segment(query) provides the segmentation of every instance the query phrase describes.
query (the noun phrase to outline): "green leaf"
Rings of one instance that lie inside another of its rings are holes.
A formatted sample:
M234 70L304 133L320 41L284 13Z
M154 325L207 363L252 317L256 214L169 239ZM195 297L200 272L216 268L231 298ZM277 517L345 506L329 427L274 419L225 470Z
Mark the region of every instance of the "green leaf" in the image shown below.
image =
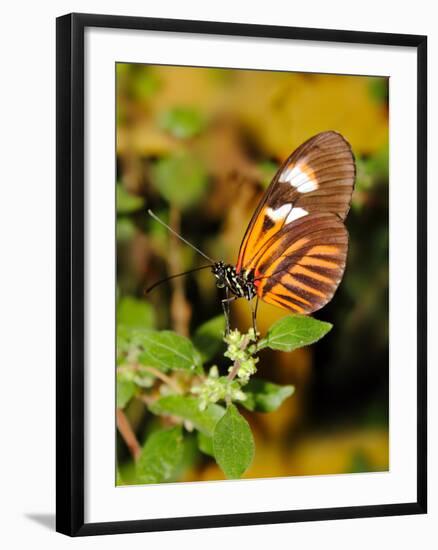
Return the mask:
M236 479L240 478L250 465L253 459L255 448L254 442L251 430L248 423L240 414L234 405L230 405L225 414L218 422L214 431L213 440L214 454L217 462L225 474L228 479Z
M125 351L134 346L137 347L142 346L142 344L145 332L149 332L148 329L137 328L137 326L130 326L120 322L118 322L117 327L117 343L120 348Z
M125 349L129 346L130 342L130 335L131 331L129 327L127 327L120 323L117 323L117 346L121 348Z
M170 482L176 481L180 481L183 476L190 471L194 470L199 462L200 458L196 435L199 431L191 434L184 432L184 436L183 455L176 469L173 473Z
M144 198L134 195L130 193L126 190L122 184L118 183L116 187L116 203L117 213L122 214L128 214L140 210L144 205Z
M193 137L201 132L205 126L205 119L197 109L188 107L175 107L164 112L160 118L160 126L175 137L184 139Z
M178 417L183 420L191 422L196 429L208 436L212 436L215 426L224 413L224 408L216 404L210 404L206 409L201 411L199 405L199 400L194 397L187 397L175 395L170 395L161 398L149 406L150 411L157 415L168 415Z
M181 427L178 426L167 430L156 431L149 436L142 450L137 466L137 478L140 483L158 483L169 480L182 459L183 453L183 437Z
M278 165L271 161L267 160L259 163L258 167L262 177L262 184L264 188L268 187L276 173L278 169Z
M368 191L379 181L387 182L389 175L388 171L389 169L389 149L386 143L380 150L370 157L359 157L356 159L357 169L357 187L362 191Z
M347 473L356 473L369 472L373 470L373 468L365 452L361 449L357 449L353 454L351 458L351 463L346 470Z
M153 386L156 379L155 375L149 371L146 367L139 365L133 364L135 365L130 364L124 357L120 362L119 360L120 365L117 372L119 377L123 378L123 380L135 383L138 386L144 388L149 388Z
M155 187L167 201L182 209L188 208L198 203L206 191L208 179L207 174L203 165L196 157L186 152L178 152L170 156L159 160L155 165L152 174L152 181Z
M320 321L308 316L293 315L285 317L276 322L269 330L267 336L259 342L258 349L262 349L268 347L275 350L287 351L289 352L298 348L312 344L320 339L331 330L332 324Z
M141 67L137 67L131 79L131 92L135 99L142 100L147 99L155 94L160 89L161 83L158 74L153 69L153 67L147 67L143 66Z
M368 159L368 168L375 179L383 179L387 181L389 176L389 147L387 143L378 152Z
M136 388L134 382L130 380L125 378L123 375L117 374L117 408L124 408L128 403L133 396Z
M158 368L165 371L170 370L184 370L199 374L203 374L202 361L200 355L193 345L190 340L172 331L145 331L141 337L142 345L144 351L139 355L138 359L141 364Z
M124 325L127 329L131 328L144 329L150 329L154 327L155 319L153 308L148 302L142 300L138 300L130 296L126 296L120 300L117 306L117 321L118 325Z
M119 365L125 363L128 355L135 351L139 353L141 344L143 331L134 327L127 326L118 322L117 325L117 364Z
M135 226L131 219L125 217L121 217L123 218L118 219L116 223L116 235L117 241L121 242L125 242L130 240L134 236L136 231Z
M369 78L369 82L368 86L370 94L373 99L379 103L386 103L388 99L388 78L384 77L375 77L373 78Z
M198 431L197 433L198 437L197 436L198 447L200 451L209 456L214 457L214 454L213 441L212 437L206 435L202 432Z
M193 337L194 346L201 352L202 360L205 362L213 358L220 349L222 345L225 328L225 320L224 315L220 315L215 317L204 323L197 328Z
M283 402L287 398L293 394L295 389L294 386L288 385L283 386L259 379L251 379L247 385L242 388L246 396L246 400L242 401L242 405L249 410L260 412L271 412L277 409Z

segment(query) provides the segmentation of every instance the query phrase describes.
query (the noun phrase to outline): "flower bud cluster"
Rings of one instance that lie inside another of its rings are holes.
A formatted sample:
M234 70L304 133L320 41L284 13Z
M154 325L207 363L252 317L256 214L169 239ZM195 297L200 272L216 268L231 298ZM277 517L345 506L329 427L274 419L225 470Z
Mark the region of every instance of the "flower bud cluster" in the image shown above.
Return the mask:
M243 401L247 398L242 390L238 381L230 381L224 376L220 376L217 367L213 366L210 370L208 376L201 385L192 388L191 392L199 397L199 406L200 410L205 410L210 403L215 403L222 400L231 402L234 401Z
M197 386L191 387L191 392L198 396L201 410L205 410L209 404L221 401L231 402L238 401L243 402L247 396L242 390L242 386L248 383L249 379L256 371L256 365L259 359L254 356L257 351L257 336L254 330L251 328L247 334L241 334L236 328L223 338L227 345L227 349L224 355L233 361L233 365L229 367L228 372L233 373L232 376L220 376L217 366L210 367L208 376Z
M260 359L254 356L257 350L256 342L258 337L252 327L247 334L241 334L237 329L230 332L224 339L228 346L227 351L223 354L239 365L236 376L242 384L246 384L251 376L256 373L256 365ZM229 372L233 371L234 366L230 366Z

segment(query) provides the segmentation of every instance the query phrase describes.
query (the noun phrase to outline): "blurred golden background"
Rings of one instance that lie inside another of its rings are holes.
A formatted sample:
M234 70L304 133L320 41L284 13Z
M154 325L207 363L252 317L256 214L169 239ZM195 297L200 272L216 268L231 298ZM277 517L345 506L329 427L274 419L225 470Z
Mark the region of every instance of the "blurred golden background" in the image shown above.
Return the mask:
M145 213L149 207L207 255L234 264L245 228L260 197L281 162L304 141L320 131L335 130L343 134L353 147L358 169L352 207L346 221L351 238L346 274L332 302L314 316L334 324L333 330L319 343L292 353L262 352L258 374L271 381L295 385L295 394L276 411L268 414L244 412L256 439L256 458L244 477L259 477L349 473L387 470L389 466L388 425L388 81L384 78L315 74L142 65L118 63L117 68L117 265L118 321L159 329L169 328L189 336L199 324L221 313L220 295L209 269L163 284L146 297L144 290L156 281L174 273L205 265L205 260L188 247L176 241ZM186 446L184 463L177 479L183 481L223 479L223 475L212 459L199 453L195 444ZM124 410L137 438L142 442L157 421L139 399L132 399ZM118 436L118 465L124 481L134 483L132 460L124 441ZM259 302L258 324L261 333L287 312ZM250 310L246 300L238 300L232 309L232 324L245 331L250 325Z

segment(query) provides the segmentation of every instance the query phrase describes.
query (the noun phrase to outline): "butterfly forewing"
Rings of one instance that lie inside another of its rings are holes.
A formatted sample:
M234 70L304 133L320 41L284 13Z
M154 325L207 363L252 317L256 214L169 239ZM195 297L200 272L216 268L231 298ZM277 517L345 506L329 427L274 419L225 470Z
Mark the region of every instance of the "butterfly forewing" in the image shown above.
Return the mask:
M347 141L338 133L331 131L318 134L301 145L284 163L278 171L256 210L243 239L236 268L238 273L252 272L256 282L258 296L267 302L301 313L310 313L320 308L331 299L343 275L348 244L348 236L343 222L349 210L355 177L355 166L353 154Z

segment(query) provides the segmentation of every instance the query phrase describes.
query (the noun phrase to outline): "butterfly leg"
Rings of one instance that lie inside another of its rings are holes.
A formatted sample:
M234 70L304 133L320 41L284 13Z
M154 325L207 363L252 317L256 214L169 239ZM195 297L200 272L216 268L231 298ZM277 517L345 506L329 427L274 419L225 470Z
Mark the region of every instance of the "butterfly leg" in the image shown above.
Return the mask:
M230 332L230 303L237 299L237 297L235 296L229 297L229 292L227 288L225 290L226 294L226 298L221 301L224 314L226 322L226 331L225 335L227 336Z
M259 333L257 327L256 319L259 300L258 295L256 298L256 302L255 307L253 307L253 303L251 300L250 302L252 317L252 326L256 336L257 341Z

